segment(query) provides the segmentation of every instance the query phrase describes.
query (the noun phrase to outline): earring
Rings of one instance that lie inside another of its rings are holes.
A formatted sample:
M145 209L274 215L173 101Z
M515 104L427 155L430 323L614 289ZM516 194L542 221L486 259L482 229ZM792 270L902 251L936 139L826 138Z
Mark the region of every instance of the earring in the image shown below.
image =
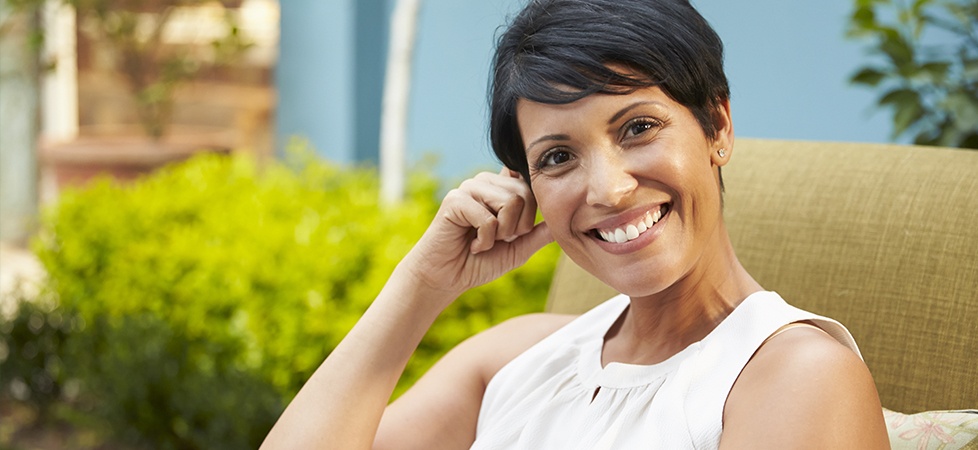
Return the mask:
M725 149L722 148L717 151L719 157L724 158L725 156Z

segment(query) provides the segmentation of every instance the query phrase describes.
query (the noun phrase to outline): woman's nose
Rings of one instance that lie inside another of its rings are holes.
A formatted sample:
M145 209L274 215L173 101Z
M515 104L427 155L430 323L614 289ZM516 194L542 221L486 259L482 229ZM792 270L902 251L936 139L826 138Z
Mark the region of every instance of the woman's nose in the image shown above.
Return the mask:
M629 194L637 188L639 182L629 171L624 161L615 155L606 155L592 158L588 172L586 201L589 206L617 206Z

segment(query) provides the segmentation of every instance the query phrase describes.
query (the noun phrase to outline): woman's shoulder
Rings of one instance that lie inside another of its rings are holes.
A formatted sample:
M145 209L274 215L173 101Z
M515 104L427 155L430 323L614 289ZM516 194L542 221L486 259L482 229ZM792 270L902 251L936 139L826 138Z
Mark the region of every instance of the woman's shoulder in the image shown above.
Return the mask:
M521 315L511 318L489 329L494 332L499 333L520 333L532 340L538 340L543 338L566 325L580 316L572 314L561 314L544 312Z
M514 351L519 354L541 341L580 317L579 315L548 313L532 313L514 317L488 329L476 336L483 340L493 342L495 346L502 344L509 347L508 351Z
M580 315L572 314L536 313L519 316L509 319L474 336L464 343L467 350L480 355L484 365L480 370L490 379L504 366L523 354L545 341L558 345L567 340L574 341L596 335L603 336L607 329L629 303L627 297L617 296Z
M578 315L546 313L534 313L511 318L474 336L464 343L467 351L480 355L482 367L480 371L487 382L504 366L521 354L578 318Z
M738 441L757 443L757 436L762 435L774 446L782 445L791 446L800 442L825 444L821 448L833 448L865 444L859 448L885 448L885 431L880 404L871 375L859 355L835 338L815 327L795 327L774 335L761 346L743 369L728 396L723 415L724 429L722 443L737 448Z

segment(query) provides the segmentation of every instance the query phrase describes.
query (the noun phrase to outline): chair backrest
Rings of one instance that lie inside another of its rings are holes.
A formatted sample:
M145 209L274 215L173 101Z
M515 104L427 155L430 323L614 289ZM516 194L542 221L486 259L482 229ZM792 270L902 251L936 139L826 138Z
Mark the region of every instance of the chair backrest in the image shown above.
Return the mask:
M738 139L730 164L722 170L726 188L724 217L737 255L748 271L767 289L777 291L792 305L839 320L851 330L872 372L885 407L904 412L944 409L978 408L978 151L912 146ZM614 294L612 289L602 284L562 255L549 294L548 311L580 313Z

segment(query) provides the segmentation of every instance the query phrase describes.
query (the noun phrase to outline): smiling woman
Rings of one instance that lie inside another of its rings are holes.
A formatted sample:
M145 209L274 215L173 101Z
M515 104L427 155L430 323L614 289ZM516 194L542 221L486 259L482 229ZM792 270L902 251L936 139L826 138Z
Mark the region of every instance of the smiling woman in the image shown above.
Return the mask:
M628 94L594 94L571 103L554 105L521 100L517 107L521 136L531 144L526 151L532 188L541 210L561 248L583 267L624 294L639 296L660 292L680 278L669 271L687 272L694 267L693 262L682 260L702 257L702 250L691 251L690 246L733 255L720 232L720 194L718 169L730 159L719 155L719 148L729 147L733 139L728 110L724 104L715 115L718 140L709 140L689 109L671 99L658 87L639 88ZM756 288L755 283L744 281L745 292L733 293L742 298ZM646 228L639 234L639 223Z
M265 447L392 448L888 448L880 402L869 373L849 332L838 322L790 306L778 294L764 290L738 262L723 221L721 168L734 156L734 134L720 39L687 0L532 0L499 38L492 79L491 136L494 150L506 168L469 179L446 196L436 218L357 325L306 384L269 434ZM406 394L390 405L385 404L404 365L434 318L462 292L489 281L519 265L553 239L575 263L622 293L579 317L541 314L514 319L473 337L448 354ZM544 221L533 223L538 205Z

